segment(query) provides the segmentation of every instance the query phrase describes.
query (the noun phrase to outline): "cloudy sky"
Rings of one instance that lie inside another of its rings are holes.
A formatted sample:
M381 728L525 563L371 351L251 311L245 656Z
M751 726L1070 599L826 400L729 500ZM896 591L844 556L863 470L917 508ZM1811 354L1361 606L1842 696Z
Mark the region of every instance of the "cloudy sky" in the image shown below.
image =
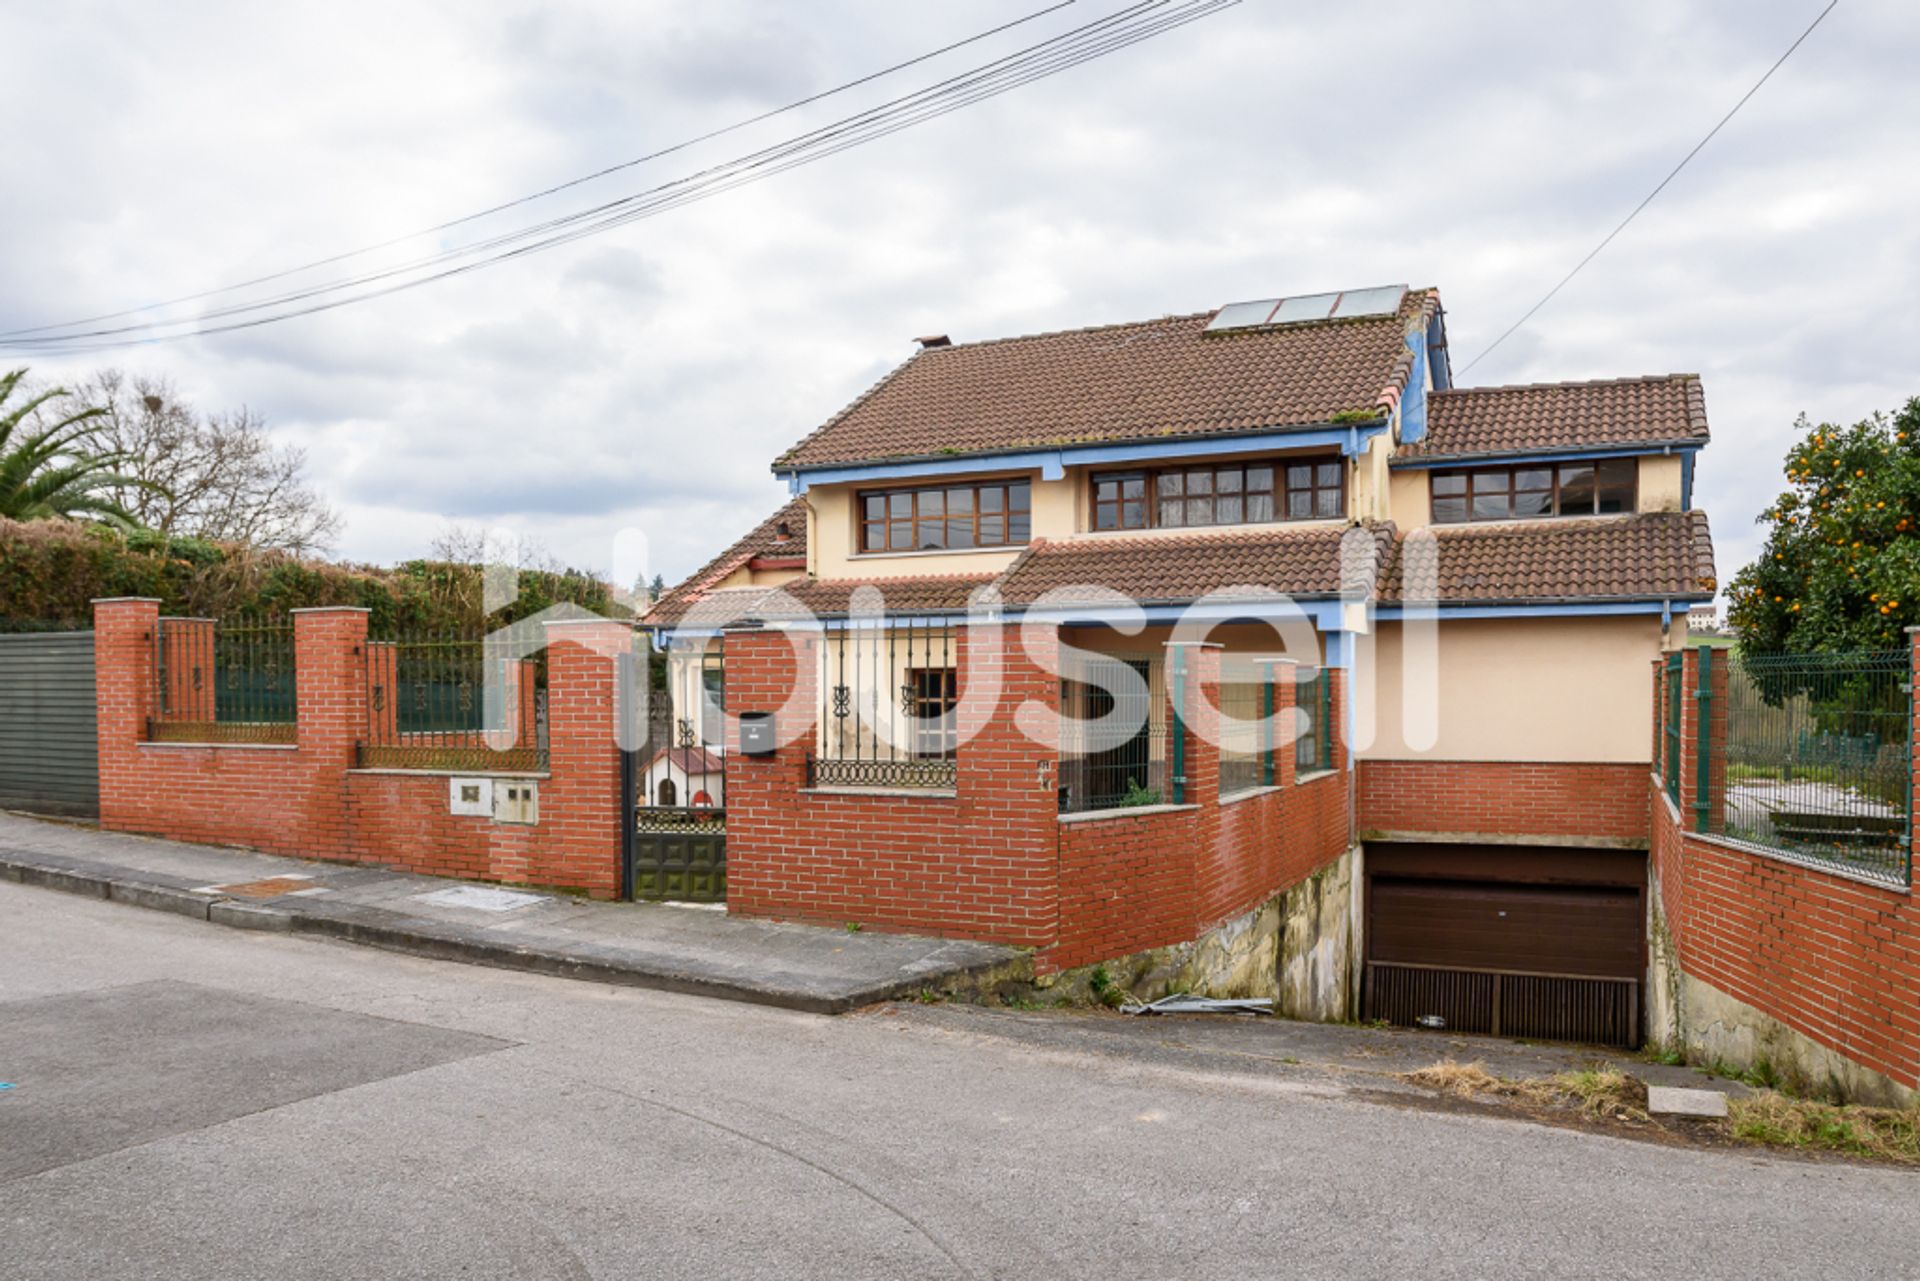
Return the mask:
M1626 214L1810 22L1825 0L1318 4L1253 0L1166 36L812 166L574 244L408 293L237 334L36 362L36 372L69 378L105 363L167 375L205 407L250 405L308 453L313 478L347 517L341 556L382 563L417 554L450 522L517 528L571 562L606 569L620 528L644 530L656 569L674 580L783 499L769 461L907 356L922 332L972 339L1206 309L1230 300L1394 281L1441 288L1458 372ZM1043 7L1045 2L567 3L94 4L0 8L9 177L0 207L0 329L69 319L186 295L392 238L727 125ZM1847 0L1647 212L1534 321L1461 379L1486 384L1691 370L1704 375L1715 442L1702 459L1697 500L1712 513L1723 580L1750 557L1796 414L1848 421L1920 393L1920 11L1908 0ZM488 231L639 190L839 117L1120 7L1120 0L1082 0L985 44L481 224Z

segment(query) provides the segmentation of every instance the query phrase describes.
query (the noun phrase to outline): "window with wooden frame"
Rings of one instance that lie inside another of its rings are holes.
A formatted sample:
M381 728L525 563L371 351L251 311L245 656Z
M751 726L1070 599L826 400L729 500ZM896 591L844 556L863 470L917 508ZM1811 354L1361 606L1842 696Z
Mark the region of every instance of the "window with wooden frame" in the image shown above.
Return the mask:
M1336 518L1345 514L1344 466L1338 458L1292 461L1276 460L1094 474L1091 479L1093 527L1095 531L1270 523L1279 521Z
M952 667L907 669L903 694L912 719L912 756L921 759L950 759L955 755L957 744L956 706L957 702L957 669Z
M856 499L860 513L860 551L874 553L983 548L1025 545L1031 537L1031 483L1026 480L861 492Z
M1634 457L1508 467L1435 471L1431 475L1431 519L1435 524L1624 513L1636 510L1638 465Z

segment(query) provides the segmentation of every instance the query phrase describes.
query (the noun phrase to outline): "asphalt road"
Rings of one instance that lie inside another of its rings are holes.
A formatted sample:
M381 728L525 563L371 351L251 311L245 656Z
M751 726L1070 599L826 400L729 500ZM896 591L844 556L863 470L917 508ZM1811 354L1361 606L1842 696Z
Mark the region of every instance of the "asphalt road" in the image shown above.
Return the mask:
M1639 1143L1493 1117L1437 1113L1383 1104L1346 1076L1237 1052L1219 1027L1168 1054L1152 1031L1134 1049L1051 1032L1047 1014L1007 1036L1007 1014L942 1008L828 1018L438 963L309 940L237 931L0 882L0 1083L0 1224L0 1278L80 1279L826 1277L1623 1278L1915 1277L1920 1178L1894 1170Z

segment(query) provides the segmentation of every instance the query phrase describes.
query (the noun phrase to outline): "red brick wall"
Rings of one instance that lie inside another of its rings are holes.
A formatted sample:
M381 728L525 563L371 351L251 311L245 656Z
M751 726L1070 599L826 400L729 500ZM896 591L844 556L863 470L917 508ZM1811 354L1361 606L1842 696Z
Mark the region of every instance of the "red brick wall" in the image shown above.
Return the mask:
M540 781L539 824L530 828L449 814L448 775L353 770L355 750L367 722L366 613L355 609L296 611L297 740L293 746L199 746L144 743L146 715L153 701L153 649L157 601L98 601L95 617L102 825L107 828L320 859L381 864L418 872L577 889L604 897L617 893L619 836L618 755L613 739L613 653L629 642L629 628L602 622L551 625L549 659L550 774Z
M1920 920L1920 905L1910 888L1881 887L1736 848L1694 833L1692 803L1696 774L1698 650L1687 652L1683 694L1682 804L1677 815L1655 784L1650 789L1653 818L1652 864L1658 877L1662 910L1681 970L1780 1021L1811 1039L1910 1088L1920 1087ZM1724 720L1715 716L1709 728L1723 734ZM1725 692L1717 671L1716 694Z
M802 731L770 758L731 757L728 781L729 910L744 914L994 940L1035 947L1042 971L1077 966L1187 939L1253 907L1338 855L1347 845L1345 775L1217 806L1217 750L1200 731L1189 735L1185 766L1187 809L1064 821L1057 814L1055 747L1031 739L1015 721L1023 704L1057 711L1059 678L1049 670L1048 639L1036 655L1015 629L969 627L959 639L962 688L957 788L952 796L854 794L806 788L806 757L813 735ZM726 637L728 702L736 710L815 707L816 641L806 635L743 629ZM1217 678L1218 648L1191 647L1187 716L1199 731L1214 707L1205 693ZM997 698L967 697L988 666L998 666ZM1291 753L1281 752L1282 783L1291 783Z
M1195 731L1188 737L1185 796L1195 809L1138 816L1119 811L1108 816L1059 822L1061 914L1058 940L1038 957L1041 969L1068 968L1188 940L1251 910L1336 859L1349 845L1347 774L1338 769L1301 784L1296 780L1290 743L1276 750L1275 789L1218 802L1218 749L1207 739L1219 712L1210 691L1217 688L1220 652L1211 646L1189 648L1190 682L1185 718ZM1276 688L1275 714L1283 716L1292 705L1293 686L1283 683ZM1344 689L1335 673L1333 723L1341 726ZM1344 765L1345 748L1335 734L1335 765Z
M1028 739L1014 724L1013 709L1028 701L1057 709L1058 680L1025 652L1016 628L964 627L956 645L962 682L958 719L963 741L954 796L860 795L806 789L806 760L812 733L793 734L772 759L731 755L728 770L728 902L733 912L1039 946L1052 939L1057 917L1054 752ZM790 706L798 716L812 715L818 640L804 634L739 630L725 638L729 709L760 710ZM1000 695L983 705L979 663L999 665Z
M1363 833L1410 832L1646 840L1649 830L1646 763L1497 762L1362 760L1358 768L1358 826Z
M1666 922L1682 970L1834 1050L1910 1088L1920 1087L1920 934L1920 910L1911 893L1874 886L1725 846L1679 830L1665 801L1656 792L1653 855Z

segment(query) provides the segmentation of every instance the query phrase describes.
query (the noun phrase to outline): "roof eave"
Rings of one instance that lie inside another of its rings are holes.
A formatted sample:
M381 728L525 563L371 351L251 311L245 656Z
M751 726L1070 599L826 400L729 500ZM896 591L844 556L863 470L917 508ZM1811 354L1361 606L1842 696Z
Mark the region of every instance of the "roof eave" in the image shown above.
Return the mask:
M1389 467L1406 470L1458 463L1491 463L1522 462L1535 458L1600 457L1624 457L1681 452L1696 452L1710 442L1703 436L1609 443L1590 443L1550 448L1534 448L1518 450L1458 452L1443 454L1418 453L1389 459Z

